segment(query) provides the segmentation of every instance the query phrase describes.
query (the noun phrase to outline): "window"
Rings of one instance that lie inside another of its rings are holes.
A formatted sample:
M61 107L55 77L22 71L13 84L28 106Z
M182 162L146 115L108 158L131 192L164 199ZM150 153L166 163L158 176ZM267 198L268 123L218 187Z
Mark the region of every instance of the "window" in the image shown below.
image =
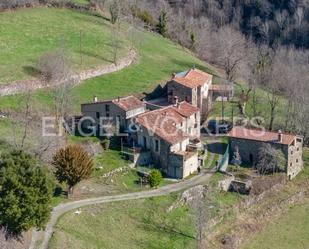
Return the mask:
M292 166L292 163L290 163L290 166Z
M147 139L144 135L143 140L143 147L146 148L147 148Z
M296 159L296 163L298 163L298 161L300 160Z
M96 112L96 118L99 119L100 119L100 112Z
M293 155L293 151L291 151L291 155Z
M195 112L195 120L197 120L197 114Z
M299 147L297 147L297 151L299 151Z
M159 141L157 140L155 140L155 151L158 152L159 152Z
M107 113L108 112L110 111L110 106L109 105L105 105L105 109Z
M106 113L106 117L110 117L109 113Z

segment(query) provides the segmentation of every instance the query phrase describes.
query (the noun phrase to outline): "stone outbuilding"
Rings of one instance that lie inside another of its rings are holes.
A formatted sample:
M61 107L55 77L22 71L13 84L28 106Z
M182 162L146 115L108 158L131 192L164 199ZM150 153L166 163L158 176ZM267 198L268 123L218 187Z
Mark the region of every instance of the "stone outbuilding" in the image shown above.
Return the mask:
M256 165L258 158L258 153L260 148L267 143L277 150L281 150L286 160L286 173L289 179L293 179L302 169L303 167L302 150L303 152L303 138L297 135L282 133L281 131L277 132L244 128L245 127L234 127L228 135L229 139L230 155L232 155L238 149L242 162L247 164Z
M144 102L133 96L129 96L125 97L119 97L115 99L110 100L98 101L95 96L92 103L85 103L81 105L81 110L83 117L90 117L95 122L89 122L88 126L92 125L98 128L100 127L100 120L101 118L101 127L105 120L110 118L113 125L115 125L117 120L120 131L124 131L127 132L129 127L132 123L132 119L146 111L146 106Z

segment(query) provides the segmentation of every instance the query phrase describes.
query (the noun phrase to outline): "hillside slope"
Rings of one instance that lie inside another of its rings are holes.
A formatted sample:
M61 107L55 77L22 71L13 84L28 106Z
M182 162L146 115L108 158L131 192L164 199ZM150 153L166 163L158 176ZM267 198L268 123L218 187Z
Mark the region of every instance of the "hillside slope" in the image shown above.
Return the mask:
M0 83L6 83L15 80L27 79L31 77L35 76L36 68L38 61L41 56L54 49L61 47L67 52L70 58L70 62L75 70L89 69L99 65L110 64L113 60L111 43L112 29L110 23L99 17L70 10L41 7L32 9L21 9L13 12L9 11L0 13L0 49L1 53L0 60ZM123 57L128 51L129 44L127 39L124 34L120 34L119 38L120 42L119 47L119 57Z
M203 62L198 59L192 54L183 48L167 39L153 33L142 30L131 30L129 35L123 35L123 44L133 44L139 55L139 60L133 65L125 69L118 72L88 80L74 89L72 95L74 109L79 110L80 102L89 101L95 94L100 99L126 95L132 93L147 91L159 83L169 79L174 72L185 70L193 66L199 67L201 70L209 71L209 67ZM15 16L24 15L25 11L44 13L45 11L59 13L59 12L68 13L78 19L86 19L91 27L95 22L96 28L101 27L103 29L96 30L98 37L102 36L102 39L107 39L104 32L104 26L108 26L110 23L102 18L93 17L88 14L76 13L72 11L65 10L45 9L40 8L32 10L20 10L15 12ZM52 89L37 91L34 96L36 106L44 107L45 111L52 103ZM18 109L19 95L4 97L0 98L0 109L5 110ZM102 58L97 44L98 40L94 39L94 41L88 43L88 49L94 51L93 57L98 58ZM76 41L66 46L70 49L76 52L76 47L79 43ZM121 29L125 34L128 29L128 24L122 23ZM42 29L53 30L50 32L62 32L52 29L54 28L48 25ZM12 43L18 43L18 36L11 37ZM15 33L10 27L6 27L8 33ZM14 75L10 69L3 75ZM71 38L69 34L63 34L63 39ZM10 53L18 54L18 49L13 49ZM72 21L71 20L62 20L64 27L66 22ZM78 53L76 53L76 61L78 61ZM97 63L101 60L92 59ZM41 15L41 19L44 20L44 15ZM44 22L40 23L43 27Z

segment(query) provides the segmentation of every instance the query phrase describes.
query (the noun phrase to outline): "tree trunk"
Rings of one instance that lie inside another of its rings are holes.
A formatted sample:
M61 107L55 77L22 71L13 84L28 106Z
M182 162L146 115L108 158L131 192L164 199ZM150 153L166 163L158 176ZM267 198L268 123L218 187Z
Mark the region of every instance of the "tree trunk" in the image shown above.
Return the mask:
M71 198L69 197L73 195L73 188L75 187L71 186L68 186L67 197L67 198Z
M275 107L271 107L271 112L270 119L269 130L272 130L273 129L273 125L275 117Z

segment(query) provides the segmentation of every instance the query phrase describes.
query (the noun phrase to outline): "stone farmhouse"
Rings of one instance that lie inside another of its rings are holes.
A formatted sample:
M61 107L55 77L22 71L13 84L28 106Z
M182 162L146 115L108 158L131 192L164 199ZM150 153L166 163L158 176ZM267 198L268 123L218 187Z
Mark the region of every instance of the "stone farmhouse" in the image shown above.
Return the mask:
M160 165L162 170L167 176L180 179L188 176L197 170L199 165L197 148L200 144L199 138L200 136L200 113L199 108L195 107L184 101L183 102L157 110L151 111L141 115L136 118L136 123L139 127L137 134L137 145L142 149L137 158L136 157L136 162L141 165L146 165L150 163L156 165Z
M230 88L221 88L223 87L212 88L212 80L213 76L194 68L187 71L176 74L174 74L172 80L166 83L165 87L160 89L159 97L151 100L141 100L133 96L100 101L95 97L92 103L86 103L81 105L82 117L87 117L92 120L83 122L83 127L100 130L107 125L104 121L102 124L102 119L109 118L108 124L114 125L111 133L118 131L126 134L125 141L123 145L123 151L128 151L127 157L133 161L135 165L153 165L162 169L166 176L177 178L183 178L191 174L198 169L199 165L198 156L198 148L202 146L200 140L200 124L206 120L201 120L202 112L206 113L210 110L212 101L213 89L218 93L226 90L230 91ZM132 132L132 127L136 128Z
M303 144L303 138L297 135L287 134L280 132L274 132L258 130L250 129L242 127L234 127L228 135L229 139L229 143L231 154L232 156L237 147L241 158L242 162L254 165L257 163L257 158L259 149L266 143L270 144L274 148L282 151L285 157L287 163L286 166L286 173L289 179L293 179L303 168L302 150Z

